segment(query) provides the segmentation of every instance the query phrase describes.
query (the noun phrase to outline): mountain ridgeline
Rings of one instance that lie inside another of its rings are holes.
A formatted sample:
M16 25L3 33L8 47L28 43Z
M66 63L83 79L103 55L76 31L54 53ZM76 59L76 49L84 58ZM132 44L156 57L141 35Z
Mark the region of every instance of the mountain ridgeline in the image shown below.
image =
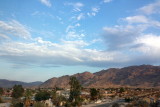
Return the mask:
M90 88L92 87L97 88L119 87L139 87L143 88L154 87L160 88L160 66L145 65L142 65L138 66L132 66L121 68L112 68L94 73L87 72L79 73L69 76L70 75L63 76L58 78L54 77L44 82L33 82L29 83L18 81L13 81L2 79L0 79L0 87L9 88L13 87L15 84L19 84L24 86L22 87L39 88L37 87L46 88L52 88L56 87L65 88L69 88L69 81L71 76L74 76L79 80L83 87Z
M92 87L99 88L118 87L139 87L143 87L141 88L150 87L160 87L160 66L145 65L141 65L139 66L135 66L125 67L120 69L116 68L112 68L94 73L87 72L75 74L70 76L68 75L57 78L52 78L46 81L39 86L42 88L46 88L46 87L50 88L57 87L65 88L69 87L69 80L71 76L74 76L79 80L83 87Z
M29 83L18 81L13 81L4 79L0 79L0 87L7 88L11 88L15 85L22 85L24 87L31 87L29 88L33 87L37 87L41 84L43 83L39 81L35 82L31 82Z

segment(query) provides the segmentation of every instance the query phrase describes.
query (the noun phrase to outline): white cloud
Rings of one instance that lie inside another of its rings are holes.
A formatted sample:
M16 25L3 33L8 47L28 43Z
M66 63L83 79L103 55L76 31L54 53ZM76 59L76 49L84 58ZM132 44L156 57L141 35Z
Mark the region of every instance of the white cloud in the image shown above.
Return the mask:
M158 21L153 20L151 21L150 22L151 26L155 27L160 28L160 22Z
M116 26L111 28L107 27L104 28L104 34L103 36L106 44L107 50L107 52L114 51L116 51L117 55L122 55L118 57L113 56L114 61L109 61L108 63L113 63L115 61L117 61L117 59L121 57L121 63L117 62L118 65L122 64L124 66L132 65L137 64L159 64L160 56L160 35L150 34L146 34L145 35L144 30L140 30L137 28L136 27L138 26L128 26L130 27L124 26Z
M40 0L42 4L47 5L45 6L51 7L52 5L50 1L51 0Z
M19 37L24 39L28 39L31 38L31 35L27 28L23 25L18 22L18 21L13 20L8 22L2 21L0 21L0 31L1 35L4 35L9 38L10 37L14 37L12 36L16 37Z
M80 2L75 2L77 3L65 3L64 5L74 6L73 7L73 11L78 12L80 12L82 7L84 6L84 4Z
M66 45L70 47L83 47L88 45L90 45L82 40L70 41L62 40L62 42Z
M80 32L75 31L77 30L75 29L81 25L78 23L74 24L76 25L68 25L66 29L66 36L65 36L67 40L78 40L82 39L85 35L84 33L79 31Z
M101 39L94 39L91 41L91 45L92 44L99 42L103 42L103 40Z
M141 44L135 49L139 51L140 52L144 52L142 53L147 54L153 56L159 56L160 58L160 41L159 43L160 39L160 36L155 35L151 34L146 34L148 35L144 35L138 38L137 37L136 43L139 44Z
M66 33L69 32L69 31L74 29L75 27L76 26L69 25L68 27L67 25L66 32Z
M83 13L80 13L77 17L77 19L78 21L86 17L84 15Z
M96 7L93 7L91 10L91 12L88 12L87 15L90 16L97 16L95 15L99 12L100 8Z
M88 45L90 45L89 44L81 40L73 41L67 41L63 40L61 44L53 43L49 41L45 41L41 38L36 38L35 41L36 42L32 41L32 43L12 42L8 42L1 44L0 49L0 57L1 59L5 59L15 64L35 65L79 65L98 66L104 66L104 63L103 65L99 64L99 62L108 63L106 62L114 61L117 55L117 53L115 52L108 52L89 49L84 49L82 48Z
M92 7L92 11L97 13L98 11L99 13L99 8L94 7L93 9Z
M78 23L74 26L78 27L81 26L80 23Z
M79 2L78 2L74 4L73 3L74 9L74 11L81 11L81 8L85 5Z
M9 38L10 36L3 35L7 32L7 33L17 35L23 38L31 38L31 39L26 40L30 42L22 42L13 40L2 42L0 42L0 59L4 59L14 65L23 65L34 66L39 65L37 66L43 65L43 66L70 65L78 65L99 66L103 66L107 63L115 63L114 60L119 58L117 56L118 52L109 52L101 51L93 49L88 49L85 47L91 45L80 38L82 38L85 36L83 33L76 34L78 33L71 31L68 30L68 37L75 38L77 39L72 40L62 40L61 43L54 43L50 41L46 41L41 38L42 37L33 38L31 37L30 33L23 25L16 21L6 22L1 21L0 24L1 32L4 31L0 35L1 38ZM78 23L73 27L77 27L81 25Z
M108 3L114 0L105 0L102 2L107 3Z
M82 33L79 33L81 34L74 32L76 31L69 31L68 33L67 31L66 39L72 40L76 39L80 40L81 39L86 35Z
M150 19L147 17L142 15L139 15L135 16L130 16L122 19L125 21L127 21L128 24L138 24L137 25L138 26L142 29L143 29L143 30L151 27L158 28L160 27L160 22L152 19ZM135 26L137 26L135 25L133 25Z
M123 20L125 20L129 23L148 23L148 21L149 21L147 17L140 15L136 16L133 16L127 17Z
M79 8L84 6L85 5L79 2L78 2L74 4L75 8Z
M148 15L156 13L160 13L159 9L160 11L160 1L158 0L157 1L148 5L144 6L137 10L142 12L143 12L143 13Z
M7 39L11 39L9 37L3 34L0 34L0 40Z

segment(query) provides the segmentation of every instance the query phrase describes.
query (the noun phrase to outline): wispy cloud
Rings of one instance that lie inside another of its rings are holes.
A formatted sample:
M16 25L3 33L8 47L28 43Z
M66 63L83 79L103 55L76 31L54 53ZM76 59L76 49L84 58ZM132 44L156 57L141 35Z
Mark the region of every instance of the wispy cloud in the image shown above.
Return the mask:
M0 40L1 40L8 39L6 40L11 39L9 37L3 34L0 34Z
M140 24L138 25L142 28L140 29L145 29L151 27L156 27L156 28L160 27L160 22L156 20L154 20L151 18L149 18L143 15L139 15L135 16L129 16L125 18L122 19L127 22L129 24Z
M114 0L105 0L102 2L107 3L108 3Z
M13 20L8 22L2 21L0 21L0 32L2 36L3 34L3 38L4 36L10 38L8 37L12 37L13 39L13 35L15 37L19 37L24 39L28 39L31 38L31 34L30 33L25 26L21 24L17 21L15 20Z
M90 16L97 16L95 15L99 12L100 8L98 7L93 7L91 10L91 12L88 12L87 15Z
M77 19L78 21L84 18L85 18L84 13L80 13L77 17Z
M148 23L149 19L148 21L148 18L142 15L137 15L139 16L135 16L127 17L124 19L130 23Z
M69 40L82 40L85 36L85 34L84 33L79 31L78 33L76 30L76 28L81 26L80 25L79 23L74 24L76 25L71 25L67 26L66 31L66 39Z
M85 5L79 2L78 2L74 4L73 3L74 9L74 11L81 11L81 8Z
M50 1L51 0L40 0L42 4L47 5L45 6L51 7L52 5Z
M143 13L148 15L158 13L160 13L159 9L160 11L160 1L158 0L155 2L142 7L139 9L137 10Z
M84 5L84 4L80 2L72 3L66 2L68 3L63 4L65 5L72 6L73 7L73 11L77 12L81 11L81 9Z
M74 31L69 31L68 33L67 31L66 39L72 40L76 39L79 40L83 38L84 36L85 38L85 34L81 33L77 33Z

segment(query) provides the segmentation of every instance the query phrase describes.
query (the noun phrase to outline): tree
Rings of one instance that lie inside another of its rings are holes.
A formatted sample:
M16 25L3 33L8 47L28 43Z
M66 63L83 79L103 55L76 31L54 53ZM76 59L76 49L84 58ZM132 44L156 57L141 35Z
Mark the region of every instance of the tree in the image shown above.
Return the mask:
M57 103L57 93L56 92L57 90L56 89L51 92L51 97L54 104L55 106Z
M59 95L55 92L57 92L57 89L60 90L57 88L54 88L56 89L52 91L51 94L52 101L54 105L59 107L60 105L61 107L60 103L61 105L61 102L65 101L66 103L66 98L64 96L60 95Z
M29 106L31 101L31 97L33 93L31 89L27 89L24 94L25 98L24 103L25 107L28 107Z
M24 90L22 86L23 85L14 85L12 95L13 98L17 99L23 96Z
M69 102L70 102L72 106L81 106L82 104L81 105L82 101L82 98L80 96L81 92L81 88L82 88L79 82L76 77L71 77L70 80L69 85L70 83L70 91Z
M100 94L99 90L95 89L96 88L91 88L90 91L91 100L98 100L96 99L100 98Z
M13 100L12 98L12 103L14 107L23 107L23 104L19 98L23 96L24 90L22 86L23 85L14 85L12 94Z
M23 103L21 102L15 104L12 106L17 107L23 107Z
M1 97L4 92L3 88L0 87L0 95Z
M2 103L3 102L1 98L1 96L2 96L4 92L3 88L0 87L0 103Z
M46 100L50 98L50 93L46 91L42 91L38 92L35 96L35 100L38 101Z
M25 91L24 97L25 95L26 99L30 99L30 98L32 95L32 90L28 89Z
M122 86L119 91L119 93L121 93L125 92L125 90Z

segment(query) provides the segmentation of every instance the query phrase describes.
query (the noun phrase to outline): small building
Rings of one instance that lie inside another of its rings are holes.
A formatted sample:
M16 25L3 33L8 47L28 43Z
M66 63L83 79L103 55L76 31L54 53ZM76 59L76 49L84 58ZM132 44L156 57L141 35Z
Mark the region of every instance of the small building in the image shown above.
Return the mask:
M53 101L52 103L51 99L47 99L49 100L45 100L45 102L44 102L47 106L48 107L55 107L53 105Z

